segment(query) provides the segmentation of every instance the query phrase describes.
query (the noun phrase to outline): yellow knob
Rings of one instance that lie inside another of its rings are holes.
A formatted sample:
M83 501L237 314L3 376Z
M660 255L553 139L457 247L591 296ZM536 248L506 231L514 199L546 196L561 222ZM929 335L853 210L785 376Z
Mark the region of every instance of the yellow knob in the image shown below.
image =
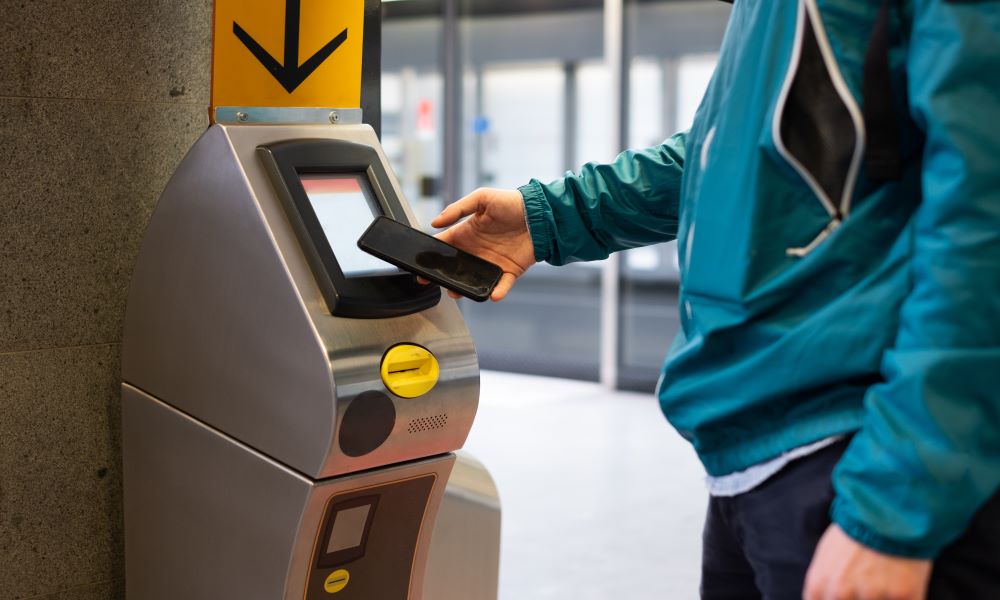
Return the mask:
M383 358L381 366L381 377L386 387L395 395L405 398L415 398L423 395L430 391L437 383L440 375L440 368L438 362L432 353L425 348L411 344L401 344L391 348Z

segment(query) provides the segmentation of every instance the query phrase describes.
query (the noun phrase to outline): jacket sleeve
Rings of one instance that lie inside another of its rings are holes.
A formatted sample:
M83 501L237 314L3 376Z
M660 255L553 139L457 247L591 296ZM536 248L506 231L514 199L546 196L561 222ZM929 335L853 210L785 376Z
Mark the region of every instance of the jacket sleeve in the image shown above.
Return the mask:
M849 536L874 549L894 555L931 558L963 532L976 512L1000 488L1000 2L915 0L907 68L911 115L925 134L921 185L923 199L914 217L911 274L912 289L903 303L895 348L883 355L884 383L871 388L866 398L866 421L833 474L836 496L831 516Z
M686 133L674 135L662 145L640 151L626 151L609 164L588 164L577 174L569 173L563 178L547 184L534 180L520 188L525 201L526 214L537 260L559 265L577 261L599 260L616 251L671 240L676 238Z

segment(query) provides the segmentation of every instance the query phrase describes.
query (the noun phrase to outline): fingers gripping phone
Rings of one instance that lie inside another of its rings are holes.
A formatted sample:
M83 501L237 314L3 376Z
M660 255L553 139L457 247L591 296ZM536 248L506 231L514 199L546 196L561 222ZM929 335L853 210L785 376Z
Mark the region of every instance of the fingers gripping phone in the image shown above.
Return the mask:
M359 248L383 260L464 296L479 302L486 301L504 273L499 266L457 248L421 231L400 223L388 217L379 216L358 240Z

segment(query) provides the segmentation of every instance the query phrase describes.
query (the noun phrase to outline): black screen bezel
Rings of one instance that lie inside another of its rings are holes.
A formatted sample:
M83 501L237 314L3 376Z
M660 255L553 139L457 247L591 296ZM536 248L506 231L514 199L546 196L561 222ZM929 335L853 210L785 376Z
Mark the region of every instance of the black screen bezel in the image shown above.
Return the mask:
M408 222L401 201L395 194L387 173L376 150L369 146L341 140L323 139L299 139L260 145L257 151L284 206L331 314L337 316L353 318L388 318L406 315L432 307L440 301L440 289L435 286L420 285L410 273L394 273L347 277L343 272L329 243L300 179L303 174L357 175L366 180L380 213L399 221Z
M337 567L361 558L365 555L370 532L380 497L376 495L370 495L342 501L329 507L326 514L326 522L317 552L316 568L330 568ZM342 511L361 506L370 506L363 532L361 541L358 545L332 552L326 552L335 524L337 515Z

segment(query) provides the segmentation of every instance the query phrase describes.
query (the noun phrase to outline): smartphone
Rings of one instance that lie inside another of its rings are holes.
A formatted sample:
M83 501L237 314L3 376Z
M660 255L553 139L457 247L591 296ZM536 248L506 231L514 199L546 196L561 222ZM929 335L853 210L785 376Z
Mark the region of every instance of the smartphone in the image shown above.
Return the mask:
M504 273L499 266L457 248L421 231L380 215L358 240L358 247L370 254L448 289L478 302L487 300Z

